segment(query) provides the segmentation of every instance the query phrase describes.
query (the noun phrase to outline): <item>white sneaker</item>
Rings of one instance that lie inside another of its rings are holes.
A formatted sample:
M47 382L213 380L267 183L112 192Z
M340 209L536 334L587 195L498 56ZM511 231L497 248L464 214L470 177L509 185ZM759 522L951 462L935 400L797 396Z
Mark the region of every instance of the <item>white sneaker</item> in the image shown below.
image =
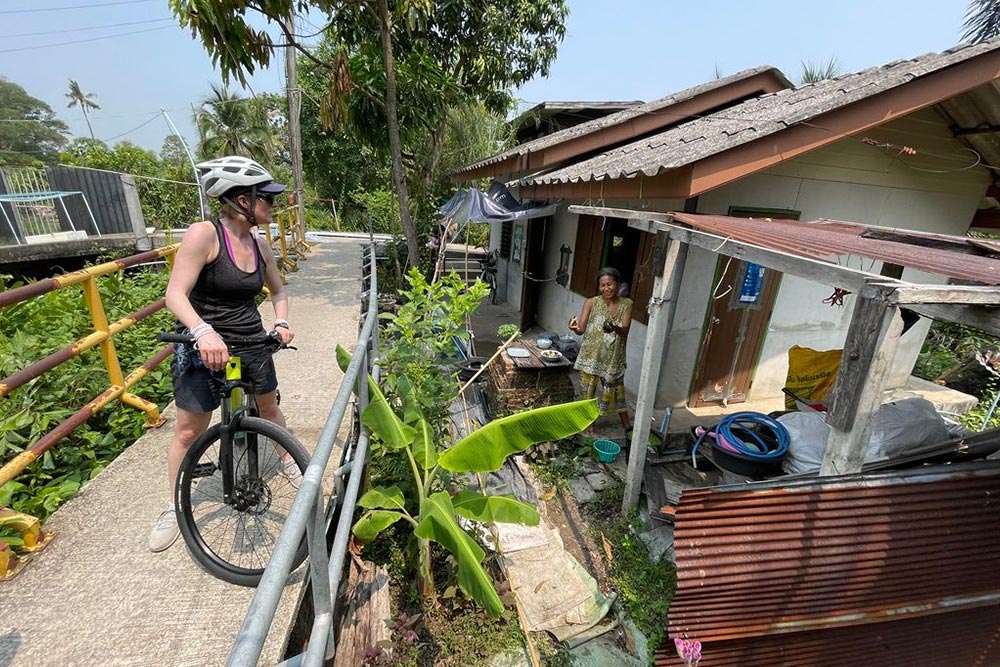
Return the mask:
M287 480L293 488L298 489L300 486L302 479L302 473L293 457L283 461L279 470L279 474Z
M179 536L179 528L177 522L175 509L170 505L159 516L149 538L149 549L153 552L160 552L165 550L172 546Z

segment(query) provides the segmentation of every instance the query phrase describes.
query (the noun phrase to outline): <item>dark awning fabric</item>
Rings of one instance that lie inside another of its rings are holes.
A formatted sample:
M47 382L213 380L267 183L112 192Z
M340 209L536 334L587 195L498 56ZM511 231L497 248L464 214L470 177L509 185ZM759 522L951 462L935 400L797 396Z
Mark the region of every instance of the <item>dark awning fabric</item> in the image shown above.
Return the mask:
M469 189L459 189L452 198L439 209L443 223L463 225L468 221L479 222L502 222L548 216L555 212L558 204L550 204L542 206L525 205L518 202L504 186L495 182L487 194L475 188Z

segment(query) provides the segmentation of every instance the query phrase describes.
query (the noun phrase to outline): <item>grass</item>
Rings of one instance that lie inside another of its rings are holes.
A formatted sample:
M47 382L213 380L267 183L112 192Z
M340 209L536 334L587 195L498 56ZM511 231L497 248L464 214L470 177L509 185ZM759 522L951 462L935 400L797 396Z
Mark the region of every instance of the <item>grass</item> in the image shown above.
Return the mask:
M595 520L591 528L596 541L601 542L602 535L611 546L612 556L608 571L610 581L628 615L649 641L649 660L665 635L667 613L676 588L676 569L670 561L651 562L648 546L638 537L641 522L636 515L622 517L617 511L621 506L624 485L618 484L598 492L595 501L588 505ZM604 514L593 514L603 508Z

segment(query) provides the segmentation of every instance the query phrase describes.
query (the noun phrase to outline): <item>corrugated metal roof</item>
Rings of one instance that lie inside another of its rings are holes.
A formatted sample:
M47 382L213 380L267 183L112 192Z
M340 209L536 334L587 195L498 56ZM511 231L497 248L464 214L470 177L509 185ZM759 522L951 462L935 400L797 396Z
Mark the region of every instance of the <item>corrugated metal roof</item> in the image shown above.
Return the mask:
M634 118L644 115L659 112L671 106L724 86L767 72L772 72L782 80L788 81L779 69L769 66L761 66L749 69L677 92L647 103L639 104L619 112L574 126L519 145L511 149L465 167L454 173L456 175L501 162L508 158L540 151L563 142L583 136L605 128L623 124ZM680 122L684 118L675 118L674 122Z
M522 184L548 184L635 177L641 174L652 177L750 142L907 83L915 79L1000 48L1000 38L974 45L962 45L938 54L929 54L909 60L902 60L833 79L761 96L737 105L552 172L523 179Z
M915 243L917 235L909 235L913 242L869 237L865 235L880 235L893 230L851 223L818 220L810 222L764 218L743 218L683 213L673 213L674 220L710 233L763 247L830 261L839 256L852 255L874 259L917 269L938 275L990 285L1000 285L1000 258L980 244L967 243L965 252L939 247L926 247Z
M675 517L675 536L678 588L669 612L669 638L657 653L657 665L680 665L671 638L682 637L703 642L701 667L740 665L958 665L995 664L1000 658L1000 463L980 463L921 468L910 471L859 475L684 491Z

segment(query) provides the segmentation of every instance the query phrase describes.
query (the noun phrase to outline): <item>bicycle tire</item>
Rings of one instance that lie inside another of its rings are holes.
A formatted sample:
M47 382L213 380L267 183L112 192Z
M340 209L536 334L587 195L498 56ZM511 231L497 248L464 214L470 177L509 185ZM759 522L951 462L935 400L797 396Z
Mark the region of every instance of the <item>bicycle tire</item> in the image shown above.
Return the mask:
M215 577L235 585L256 587L268 562L297 490L280 473L280 456L273 444L279 445L291 454L301 471L305 471L309 458L308 452L289 431L269 421L256 417L241 417L233 435L246 434L246 442L255 442L258 449L259 484L240 477L241 465L245 471L248 445L233 444L233 456L237 488L254 489L246 498L258 498L255 505L241 509L224 503L221 470L219 466L220 424L213 425L192 444L183 460L178 474L176 492L178 526L191 554L198 564ZM302 564L308 552L304 535L293 560L292 571Z

